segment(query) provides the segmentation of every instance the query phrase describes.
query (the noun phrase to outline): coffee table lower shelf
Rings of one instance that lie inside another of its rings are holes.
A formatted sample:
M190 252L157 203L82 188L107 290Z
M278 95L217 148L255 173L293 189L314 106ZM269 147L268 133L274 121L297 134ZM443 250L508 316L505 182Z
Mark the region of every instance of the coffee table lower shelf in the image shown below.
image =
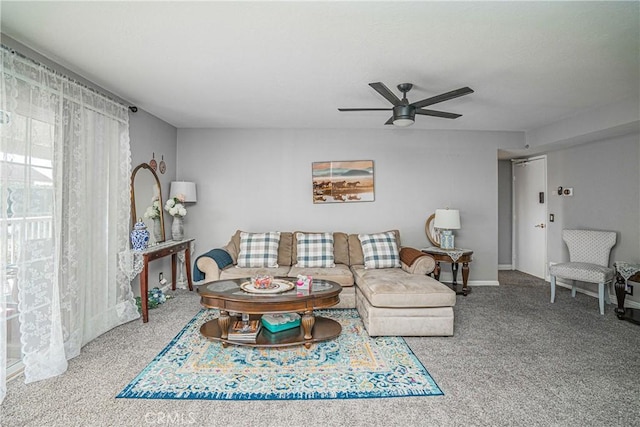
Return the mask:
M221 338L221 331L217 319L212 320L205 323L201 326L200 331L203 336L214 341L221 341L225 347L229 344L254 347L280 347L300 345L304 344L308 348L312 343L332 339L338 336L341 332L341 326L337 321L320 316L315 316L315 322L313 327L311 339L305 339L302 326L280 332L272 333L263 327L259 333L256 342L243 342L230 340Z

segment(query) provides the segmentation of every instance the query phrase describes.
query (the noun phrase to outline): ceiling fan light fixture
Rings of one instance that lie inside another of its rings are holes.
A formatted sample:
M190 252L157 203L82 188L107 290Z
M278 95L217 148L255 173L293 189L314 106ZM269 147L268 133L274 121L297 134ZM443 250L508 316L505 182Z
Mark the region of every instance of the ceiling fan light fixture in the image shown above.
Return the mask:
M393 125L399 127L407 127L413 124L414 124L414 120L410 119L406 119L400 118L399 119L395 119L393 122Z
M401 105L393 107L393 125L399 127L406 127L414 124L415 118L415 108L408 105Z

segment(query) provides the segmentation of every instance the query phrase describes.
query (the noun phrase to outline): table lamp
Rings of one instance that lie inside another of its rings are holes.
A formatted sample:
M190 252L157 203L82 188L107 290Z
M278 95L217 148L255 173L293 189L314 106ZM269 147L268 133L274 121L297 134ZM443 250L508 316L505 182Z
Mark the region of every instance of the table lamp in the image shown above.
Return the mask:
M454 241L454 236L452 230L460 229L460 222L459 211L456 209L451 209L447 208L445 209L436 209L434 224L434 228L440 229L440 247L443 249L450 250L455 248Z
M169 198L173 198L179 194L183 195L186 203L193 203L197 202L196 189L196 185L194 182L178 181L172 181L170 185L170 191Z

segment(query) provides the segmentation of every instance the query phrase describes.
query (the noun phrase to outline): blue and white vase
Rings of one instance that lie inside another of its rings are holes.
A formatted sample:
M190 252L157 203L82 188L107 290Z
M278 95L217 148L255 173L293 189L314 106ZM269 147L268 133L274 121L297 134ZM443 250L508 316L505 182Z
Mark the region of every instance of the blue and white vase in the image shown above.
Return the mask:
M144 223L140 217L137 222L134 226L134 228L131 232L131 241L132 249L136 251L140 251L146 249L148 246L150 236L145 223Z

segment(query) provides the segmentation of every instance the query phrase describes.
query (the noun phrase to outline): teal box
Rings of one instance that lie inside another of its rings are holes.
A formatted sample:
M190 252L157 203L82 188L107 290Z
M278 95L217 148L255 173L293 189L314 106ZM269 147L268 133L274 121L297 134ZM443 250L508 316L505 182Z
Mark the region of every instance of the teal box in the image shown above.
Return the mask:
M278 313L274 314L267 314L263 315L261 320L264 327L271 332L277 332L286 330L298 327L301 323L300 316L296 313Z

